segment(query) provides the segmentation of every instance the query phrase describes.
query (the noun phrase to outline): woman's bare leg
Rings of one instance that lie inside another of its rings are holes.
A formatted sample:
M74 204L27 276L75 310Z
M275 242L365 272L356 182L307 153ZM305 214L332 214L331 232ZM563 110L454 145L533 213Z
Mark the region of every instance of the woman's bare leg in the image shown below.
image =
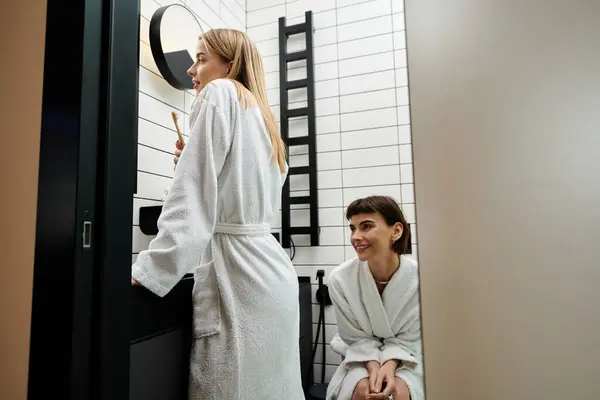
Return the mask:
M395 387L394 391L392 395L394 400L410 400L410 393L407 384L400 378L396 377L395 380Z
M364 378L358 382L354 390L351 400L366 400L368 395L369 395L369 380L368 378Z

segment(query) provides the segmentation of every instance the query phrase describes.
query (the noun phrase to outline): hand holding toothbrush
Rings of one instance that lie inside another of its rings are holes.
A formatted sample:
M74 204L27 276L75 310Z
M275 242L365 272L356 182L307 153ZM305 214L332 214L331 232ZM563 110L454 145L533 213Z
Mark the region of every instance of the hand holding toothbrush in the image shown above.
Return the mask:
M172 112L172 116L175 126L178 137L178 139L176 143L176 149L174 155L174 168L176 167L183 150L185 143L184 139L179 127L178 123L177 114L174 112Z

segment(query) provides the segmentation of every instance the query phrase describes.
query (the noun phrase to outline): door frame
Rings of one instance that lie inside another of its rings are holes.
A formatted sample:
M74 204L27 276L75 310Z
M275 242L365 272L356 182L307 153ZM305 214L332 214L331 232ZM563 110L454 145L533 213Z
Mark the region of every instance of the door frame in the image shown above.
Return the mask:
M38 194L28 389L28 399L46 398L51 392L73 399L127 399L129 387L129 313L133 194L136 187L140 0L48 0L47 15Z
M97 323L99 360L98 365L99 389L97 398L102 400L129 399L130 313L133 216L133 197L137 190L138 102L139 78L139 39L140 7L139 0L107 0L107 11L108 29L106 52L106 80L105 105L106 131L103 152L105 156L103 167L102 194L101 259L98 260L102 274L98 281Z

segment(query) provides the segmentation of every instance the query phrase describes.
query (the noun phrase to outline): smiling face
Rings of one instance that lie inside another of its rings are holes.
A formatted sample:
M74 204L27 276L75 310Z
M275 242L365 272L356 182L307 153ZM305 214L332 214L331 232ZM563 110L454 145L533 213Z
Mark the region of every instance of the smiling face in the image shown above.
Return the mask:
M196 54L196 60L192 66L188 69L187 74L191 77L194 84L194 88L198 94L207 84L216 79L227 78L231 66L231 62L226 61L213 52L210 52L201 38L198 42Z
M362 213L354 215L350 218L351 243L361 261L365 261L377 259L386 259L397 254L392 246L402 236L403 228L401 223L397 223L390 227L384 218L378 211L374 213Z

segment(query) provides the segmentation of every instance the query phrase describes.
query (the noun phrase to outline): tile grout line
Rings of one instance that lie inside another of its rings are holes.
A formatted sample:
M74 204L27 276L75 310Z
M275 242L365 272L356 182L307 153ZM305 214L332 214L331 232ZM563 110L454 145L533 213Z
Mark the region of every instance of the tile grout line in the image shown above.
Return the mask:
M382 51L373 53L364 54L357 56L350 57L344 58L339 58L339 54L335 60L324 61L320 62L315 62L314 65L322 65L342 61L349 61L359 59L364 59L365 57L369 57L381 55L390 53L394 54L396 50L392 46L391 50ZM340 43L344 43L343 41L338 43L334 43L328 44L324 46L317 46L316 48L336 45L336 50ZM288 68L290 70L306 68L305 64L304 66L300 66ZM263 56L263 58L278 57L278 55L270 55L268 56ZM294 61L298 63L302 63L302 61ZM371 73L381 72L380 71L376 71L374 72L368 72ZM274 71L269 71L269 73L276 72ZM392 44L393 42L393 34L392 37ZM389 35L388 33L384 35ZM315 47L313 45L313 50Z
M362 73L347 75L342 77L338 77L315 80L315 83L329 81L337 79L342 79L358 77L365 75L368 75L382 72L391 71L396 71L393 69L382 69L384 70L380 70L372 72L366 73ZM290 70L306 68L304 65L303 67L289 68L288 71ZM332 64L336 61L332 61L330 62L319 64L315 64L318 65ZM278 69L273 71L265 72L265 74L270 73L278 73Z
M151 150L158 151L158 152L170 155L173 155L173 153L162 149L145 144L138 142L138 146L141 146Z
M417 227L417 208L416 203L417 199L416 192L416 185L414 171L414 155L412 135L413 135L411 112L411 105L410 88L408 74L408 41L405 6L405 1L402 0L402 10L401 12L403 20L405 39L405 55L406 59L407 81L407 87L409 114L410 140L411 163L410 161L411 168L413 192L414 216L414 226ZM416 234L412 246L415 251L413 253L411 248L411 255L418 261L418 250L419 246L418 241L418 236Z
M163 202L164 201L151 198L147 198L147 197L140 196L136 194L136 195L133 196L134 201L137 200L150 201L154 202L163 203Z
M356 3L339 7L340 8L345 8L355 6L361 4L367 3L373 1L377 1L375 0L363 0ZM250 11L248 12L262 11L266 9L271 8L282 5L282 4L276 4L265 7L258 8ZM291 4L296 3L303 0L297 0L293 1L285 1L284 5L285 4L286 8L287 8L287 4ZM335 10L337 9L337 7L334 9L330 9L318 11L321 12L325 12ZM337 5L337 0L336 2L336 7ZM294 18L298 18L296 17L291 17Z
M317 171L319 172L350 171L384 168L393 167L400 165L410 165L409 163L403 164L391 163L393 164L383 164L363 166L345 167L337 168L333 168ZM339 153L343 153L339 151L334 152L330 152L325 154ZM398 183L404 185L409 185L412 183ZM294 165L294 167L300 167L303 165ZM342 185L342 189L346 187ZM304 154L300 156L305 156ZM319 153L322 154L324 153Z
M389 31L388 33L382 33L373 35L363 36L351 39L345 40L339 40L335 43L329 43L313 47L319 48L331 45L338 43L347 43L362 40L374 38L381 36L390 35ZM263 39L253 42L256 44L263 43L269 41L277 40L277 37L271 37ZM321 28L315 29L316 32L327 29L336 28L336 35L337 33L337 26L333 25L334 26L329 26ZM392 25L392 32L403 32L403 30L394 31ZM268 57L272 55L264 55L264 57ZM268 23L271 24L273 23Z
M400 184L402 181L402 176L401 172L402 166L401 160L400 141L398 136L399 130L398 102L398 98L397 94L398 92L396 78L396 64L395 41L394 37L393 16L393 1L395 0L390 0L390 15L392 19L392 40L393 58L394 72L393 79L395 90L394 95L396 106L396 122L397 126L396 131L396 138L398 145L397 149L398 153L398 170ZM402 192L402 186L400 192L400 202L402 202L403 193Z
M379 89L369 90L353 93L334 95L336 96L327 96L323 97L315 98L315 100L325 100L332 99L338 97L345 97L356 96L364 94L370 94L378 92L389 91L394 90L398 88L407 87L406 85L404 86L391 87L383 88ZM295 101L290 103L290 104L306 102L306 100L299 101ZM338 80L338 90L340 90L339 79ZM272 107L278 106L278 104L273 104ZM271 90L280 89L278 88L268 89ZM301 90L299 89L293 89L296 90ZM363 111L368 111L367 109Z
M339 141L340 149L343 149L342 128L341 99L340 71L339 43L338 30L338 0L335 0L335 29L336 51L336 69L337 73L338 101L338 107L339 113L338 118L338 122L340 129ZM344 160L344 154L342 151L340 155L341 168L340 177L341 181L342 191L342 204L347 205L343 190L344 186L344 176L343 172ZM344 231L343 236L343 241L344 245L347 245L348 238L346 236ZM346 258L345 255L345 248L344 251L344 258Z
M138 119L157 126L164 129L169 131L175 133L175 129L169 128L154 121L148 119L144 117L142 117L138 115ZM187 138L189 138L189 134L184 132L182 132L182 135Z
M378 111L385 110L393 108L398 108L397 104L392 106L388 106L366 109L359 109L343 112L335 112L328 114L323 114L317 115L318 118L331 117L338 115L346 115L374 111ZM305 107L301 105L307 102L294 102L289 105L300 105L300 107L288 108L292 110ZM391 126L399 126L398 121L395 122L397 123ZM275 104L272 106L279 106L279 104ZM328 99L332 99L335 97L330 97ZM340 104L338 101L338 107ZM341 97L340 95L336 97ZM397 116L396 119L397 121ZM369 129L371 128L366 128Z
M395 105L375 108L369 109L357 110L345 112L337 112L329 114L322 114L315 117L317 118L332 117L338 115L346 115L360 113L365 113L375 111L388 110L396 108L399 106ZM399 126L396 116L396 123L390 126ZM301 104L306 102L295 102L289 104ZM373 127L371 128L363 128L366 129L375 129L379 127ZM273 104L273 106L280 106L280 104ZM301 120L303 119L297 118L292 118L295 119ZM294 110L298 108L293 108ZM332 99L332 97L328 99ZM303 107L298 107L301 108Z
M384 14L378 16L361 19L355 21L345 22L335 26L343 26L362 22L376 19L385 17L388 15ZM274 23L272 22L266 22L268 23L263 23L247 27L247 29L259 28ZM336 21L337 19L337 11L336 7L331 9L327 9L316 12L314 12L314 15L328 12L335 11L336 13ZM289 17L287 15L287 2L286 5L286 19L294 19L302 17L302 14L297 16ZM262 10L264 10L277 7L277 5L263 8ZM328 27L320 28L321 29L330 28ZM351 6L345 6L341 9Z
M143 94L150 98L155 100L160 103L180 112L184 114L188 114L183 110L178 107L166 102L166 101L160 99L149 93L144 90L139 89L138 91ZM185 97L184 100L185 102Z
M145 173L149 175L150 175L167 179L173 179L173 176L162 175L162 174L157 173L144 170L140 169L137 169L137 172Z
M236 21L243 25L246 30L247 30L247 22L245 21L243 22L239 20L235 14L223 1L219 1L220 6L225 7L227 10L233 17ZM222 21L225 22L223 18L220 13L221 11L220 9L219 11L219 16Z
M339 150L330 150L318 152L318 154L324 154L348 152L353 152L365 150L371 150L384 148L393 147L397 144L384 144L386 145L381 145L365 147L348 148L346 149L342 148ZM298 153L290 154L290 157L303 156L309 155L303 151ZM324 134L318 136L320 136L337 134L338 133ZM360 132L359 130L355 132Z

